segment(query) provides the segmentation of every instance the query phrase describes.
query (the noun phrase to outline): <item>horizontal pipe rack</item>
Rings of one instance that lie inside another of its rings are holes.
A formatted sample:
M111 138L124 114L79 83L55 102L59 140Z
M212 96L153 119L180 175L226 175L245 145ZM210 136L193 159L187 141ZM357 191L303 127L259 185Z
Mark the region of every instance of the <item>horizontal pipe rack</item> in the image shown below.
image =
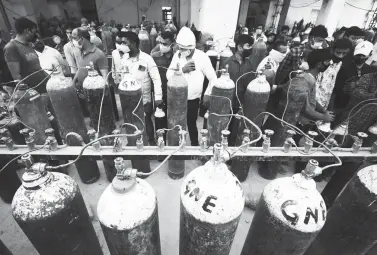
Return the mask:
M171 146L166 146L164 150L160 150L155 146L144 146L144 150L138 150L133 146L125 146L121 152L114 152L112 146L102 146L100 152L91 147L85 149L81 157L88 157L99 160L103 157L110 158L122 157L125 159L143 159L147 158L151 160L164 159L169 155L176 151L170 159L187 160L193 160L210 159L213 155L212 146L205 151L201 151L198 147L188 146L177 151L177 147ZM247 152L238 151L234 156L238 158L243 158L255 161L287 161L291 160L300 161L307 161L310 159L314 159L325 162L335 162L336 158L324 149L313 148L310 154L302 154L304 149L299 147L300 153L293 147L289 153L284 152L282 147L271 147L268 152L263 152L261 147L250 147ZM351 162L369 160L377 160L377 154L371 152L371 147L362 147L358 153L353 153L351 148L338 148L332 149L333 153L340 157L343 162ZM74 160L79 154L83 147L81 146L58 146L57 151L50 151L47 147L29 153L34 156L55 156L60 159ZM3 144L0 148L0 155L12 155L16 156L29 152L27 145L14 145L15 150L10 150ZM236 147L229 147L228 151L232 153ZM35 149L41 148L43 145L36 145Z

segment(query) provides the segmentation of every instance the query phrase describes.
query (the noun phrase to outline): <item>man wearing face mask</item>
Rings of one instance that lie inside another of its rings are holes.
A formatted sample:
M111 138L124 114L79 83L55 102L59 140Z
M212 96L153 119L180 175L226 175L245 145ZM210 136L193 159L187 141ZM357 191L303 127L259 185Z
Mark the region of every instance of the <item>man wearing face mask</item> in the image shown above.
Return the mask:
M365 63L370 56L372 52L373 48L373 44L367 41L363 41L357 45L354 51L354 55L352 61L347 63L344 63L337 76L332 101L333 99L333 107L335 112L338 113L334 125L341 123L344 118L345 114L345 110L350 101L350 97L354 92L354 88L358 81L363 75L375 72L376 68Z
M275 83L279 85L284 84L289 80L289 75L292 71L296 71L300 69L308 69L304 67L308 65L306 60L310 52L315 49L319 49L327 47L325 39L329 36L326 28L322 25L318 25L311 30L309 34L308 42L304 44L291 48L289 52L279 66L276 76Z
M269 69L273 71L276 75L276 73L281 62L282 62L286 55L288 51L288 46L286 42L284 41L276 41L274 45L274 48L270 51L268 56L263 59L260 63L257 68L257 71L260 71L264 69Z
M126 32L124 33L126 45L124 51L130 55L122 60L122 66L127 66L130 73L133 77L139 81L142 86L143 94L143 105L144 105L146 132L148 137L148 141L151 146L157 145L154 138L154 128L152 120L153 109L152 100L152 85L153 83L155 105L156 107L161 105L162 101L162 96L161 79L155 62L151 56L138 49L139 47L140 41L137 34L132 32Z
M165 31L161 33L161 40L159 44L155 46L155 48L151 50L151 55L156 63L157 64L161 79L163 96L163 100L165 107L167 104L167 100L166 96L167 90L167 80L166 75L167 69L170 65L174 55L178 50L178 46L174 40L174 34L170 31Z
M69 69L67 65L59 51L49 46L45 45L44 45L43 41L38 38L34 44L34 48L38 55L39 60L42 68L48 70L47 73L48 73L53 76L68 76L70 73ZM52 70L56 70L53 73Z
M320 50L315 50L310 53L307 59L309 67L308 71L297 75L291 82L289 86L286 86L279 101L279 106L276 111L276 116L280 117L291 124L298 127L306 133L315 128L313 122L320 120L327 122L333 121L334 117L333 113L325 110L316 100L316 82L318 74L326 71L331 61L331 54L329 49L322 49ZM274 141L272 146L281 146L284 141L286 128L282 129L278 129L271 140ZM272 118L268 118L267 122L263 128L273 128L280 125L281 123ZM298 116L298 118L292 117L294 116Z
M261 24L260 23L257 27L257 28L254 34L255 41L257 41L261 40L266 43L267 42L267 38L263 32L263 25Z
M117 48L112 51L112 76L115 83L117 87L121 81L121 74L122 62L123 58L127 58L129 54L125 52L129 50L128 49L126 42L125 32L121 31L116 37L115 46Z
M174 72L173 69L175 69L179 66L188 84L188 102L187 121L188 129L192 146L199 146L198 137L198 130L196 124L200 102L200 99L203 89L204 76L208 78L209 84L204 96L203 102L204 106L209 104L209 96L212 89L212 84L217 78L216 74L209 58L202 50L195 49L196 43L196 39L192 31L187 27L182 27L178 35L176 40L179 50L174 55L171 63L167 72L167 79L173 76Z
M347 39L338 39L333 45L331 50L332 56L332 62L325 72L319 73L318 78L316 84L316 100L324 109L328 109L335 85L337 76L340 69L342 65L342 61L349 53L352 49L352 43ZM330 123L320 123L320 130L330 130Z
M78 65L78 69L76 74L73 80L73 84L75 84L78 91L79 100L82 107L83 112L84 116L89 116L88 110L86 106L86 102L85 97L82 90L83 80L88 76L88 71L85 67L89 66L91 61L93 63L95 68L103 78L106 78L108 71L108 61L106 55L99 49L95 45L91 43L90 38L89 32L85 29L79 28L75 28L72 32L72 42L74 46L80 50L81 56L77 63Z
M102 51L104 51L104 47L101 39L97 36L95 28L90 28L89 31L91 44L92 42L96 47Z
M365 35L365 34L362 30L362 29L356 26L351 26L353 27L348 28L345 33L343 37L351 41L353 47L353 51L357 45L361 42L364 41Z
M77 68L78 64L77 64L81 57L81 53L79 48L75 47L72 41L72 31L74 27L74 23L68 23L65 31L67 36L68 42L64 45L63 49L66 60L67 61L70 68L71 73L71 77L74 77L77 71Z
M38 85L39 86L34 88L40 93L46 93L46 85L48 80L48 76L46 72L42 70L37 54L33 48L31 43L36 41L37 35L37 24L26 18L22 17L15 20L16 37L7 44L4 49L4 57L14 80L20 80L29 75L35 72L37 72L23 81L31 87Z

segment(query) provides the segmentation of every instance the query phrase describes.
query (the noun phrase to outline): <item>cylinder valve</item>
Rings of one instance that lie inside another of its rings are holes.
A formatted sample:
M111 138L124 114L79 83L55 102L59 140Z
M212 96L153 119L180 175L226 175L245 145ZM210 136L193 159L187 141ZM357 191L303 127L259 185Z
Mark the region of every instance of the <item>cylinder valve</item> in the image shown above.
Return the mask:
M114 152L118 152L122 151L123 147L123 139L120 137L115 137L114 140L113 150ZM120 135L121 133L119 129L115 129L112 133L114 135Z
M143 151L144 144L143 143L143 137L141 131L138 130L136 131L135 132L137 138L136 142L136 146L138 151Z
M90 141L91 142L92 142L97 139L97 134L95 130L93 129L92 129L87 132L87 133L89 137ZM99 141L98 141L94 143L93 142L92 146L96 151L100 151L101 149L101 145Z
M51 151L56 151L57 149L58 143L56 138L55 137L55 132L53 128L49 128L45 130L45 135L47 136L46 141L47 145L48 144L50 152Z
M244 129L243 134L242 146L240 150L243 152L247 152L248 151L248 147L250 146L246 145L247 144L250 142L250 135L251 133L249 129Z
M289 129L286 132L286 139L283 146L283 151L286 153L290 152L292 145L295 145L295 140L294 142L293 136L297 133L293 130Z
M330 150L334 148L334 147L338 147L339 146L337 140L336 142L335 135L337 134L331 133L328 138L326 142L325 141L326 148L327 146ZM325 150L325 152L330 152L327 150Z
M228 148L228 138L230 134L230 131L228 130L223 130L221 131L222 137L221 135L222 140L221 143L223 147L224 150L227 150Z
M157 133L156 131L158 137L157 140L157 146L160 151L163 151L165 146L164 135L165 131L163 129L159 129L158 131L157 129Z
M200 150L201 151L203 152L207 150L208 148L208 130L206 129L202 129L201 132Z
M5 136L0 139L1 144L5 144L9 150L13 150L15 149L14 146L14 142L11 137L7 136Z
M358 153L363 143L363 140L369 136L366 133L362 132L358 132L357 135L358 136L354 138L354 142L352 146L352 152L354 153Z
M314 131L310 131L309 130L308 135L310 138L310 139L307 137L305 137L305 141L304 150L305 153L309 153L313 146L313 141L316 136L318 136L318 133Z
M20 134L22 134L24 136L26 144L27 144L29 150L33 150L35 147L35 143L34 136L35 132L27 128L23 128L25 129L20 130Z
M269 129L267 129L264 131L265 135L264 133L263 138L264 142L263 140L262 151L264 152L268 152L269 149L271 144L271 138L274 133L274 131Z

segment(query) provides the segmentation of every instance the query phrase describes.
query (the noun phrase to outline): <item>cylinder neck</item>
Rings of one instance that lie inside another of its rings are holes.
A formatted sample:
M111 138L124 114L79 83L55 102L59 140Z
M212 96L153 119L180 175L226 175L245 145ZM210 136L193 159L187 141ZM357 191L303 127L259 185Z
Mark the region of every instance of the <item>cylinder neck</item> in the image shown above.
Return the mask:
M27 155L22 156L22 161L24 162L25 166L25 172L22 177L22 185L26 188L30 189L37 188L41 185L45 183L50 180L51 174L46 169L47 164L43 163L34 163L30 155L26 154Z
M112 186L115 191L119 193L123 193L127 192L135 186L136 182L137 169L125 168L123 158L119 157L114 160L115 164L115 168L117 169L117 173L115 178L114 178L112 182Z

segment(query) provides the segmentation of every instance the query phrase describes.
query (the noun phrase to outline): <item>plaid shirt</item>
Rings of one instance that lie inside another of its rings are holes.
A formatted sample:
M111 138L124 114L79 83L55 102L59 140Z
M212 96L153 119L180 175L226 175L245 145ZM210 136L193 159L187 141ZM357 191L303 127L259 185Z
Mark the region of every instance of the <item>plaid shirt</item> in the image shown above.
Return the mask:
M300 45L296 47L291 48L284 59L280 64L275 78L275 83L278 85L286 83L289 79L289 74L293 71L294 71L298 70L303 58L306 59L311 49L308 43L303 45Z
M377 86L377 73L373 73L369 74L366 74L362 76L355 86L355 89L351 95L350 105L347 107L349 111L357 104L367 99L371 99L376 98ZM367 132L369 127L376 123L377 117L377 108L373 105L369 105L365 107L355 115L353 117L349 122L348 132L353 135L355 135L359 132ZM353 110L351 114L355 114L359 109L365 105L371 102L367 102L362 104Z

